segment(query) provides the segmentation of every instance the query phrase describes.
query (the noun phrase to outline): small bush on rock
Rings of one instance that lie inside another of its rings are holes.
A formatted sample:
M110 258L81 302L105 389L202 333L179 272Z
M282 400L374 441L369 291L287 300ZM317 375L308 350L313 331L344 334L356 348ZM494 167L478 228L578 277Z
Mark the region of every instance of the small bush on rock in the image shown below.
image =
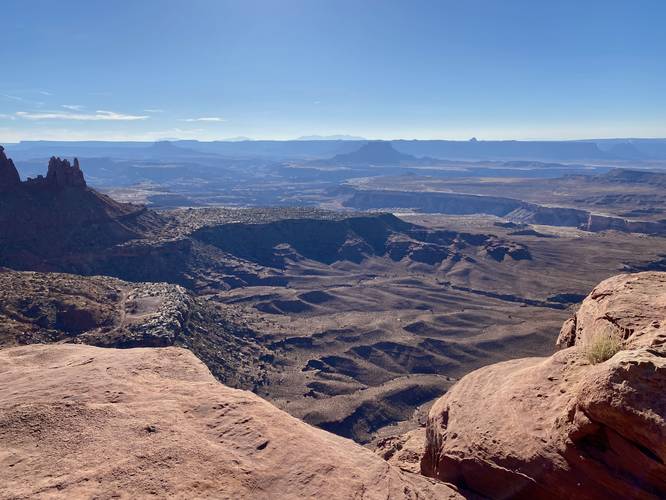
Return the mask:
M593 337L585 346L585 355L590 364L597 364L605 361L609 359L621 350L622 344L621 340L616 335L607 335L601 334Z

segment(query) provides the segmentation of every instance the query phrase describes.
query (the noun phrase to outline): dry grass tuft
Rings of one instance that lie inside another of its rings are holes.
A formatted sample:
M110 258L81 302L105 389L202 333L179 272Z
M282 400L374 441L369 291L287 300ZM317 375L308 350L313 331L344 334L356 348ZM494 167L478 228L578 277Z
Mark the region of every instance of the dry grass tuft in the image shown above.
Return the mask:
M617 336L601 334L593 337L585 346L585 355L590 364L597 364L606 361L616 354L622 347L622 342Z

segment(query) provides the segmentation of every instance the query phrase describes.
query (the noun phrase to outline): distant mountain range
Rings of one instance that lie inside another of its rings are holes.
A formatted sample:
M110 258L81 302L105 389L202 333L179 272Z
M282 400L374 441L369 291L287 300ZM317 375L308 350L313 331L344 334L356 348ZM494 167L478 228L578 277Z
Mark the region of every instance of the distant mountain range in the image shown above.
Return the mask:
M302 136L296 139L298 141L318 141L322 140L337 141L363 141L368 140L364 138L359 136L345 135L330 135L326 136L318 135L311 135L309 136Z
M324 138L309 136L296 140L282 141L254 140L220 141L202 142L193 140L159 141L157 147L151 142L63 141L23 141L17 144L6 144L7 149L16 160L44 159L54 154L62 156L99 157L134 159L138 158L167 159L177 156L215 155L228 158L259 158L273 160L305 160L326 159L359 151L365 144L376 143L349 136L332 136ZM573 161L654 160L666 160L666 139L595 139L586 141L486 141L406 140L382 141L390 145L399 153L416 157L427 157L445 160L521 160L569 162Z

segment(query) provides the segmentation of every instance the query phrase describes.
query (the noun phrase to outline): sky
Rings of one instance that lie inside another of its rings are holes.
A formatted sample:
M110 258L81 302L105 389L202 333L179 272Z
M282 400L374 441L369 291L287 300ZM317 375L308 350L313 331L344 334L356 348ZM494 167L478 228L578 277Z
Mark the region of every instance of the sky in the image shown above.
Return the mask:
M258 139L288 139L306 135L348 134L379 139L573 139L615 137L666 137L666 3L662 0L457 0L325 0L3 0L0 51L0 143L27 140L134 140L185 139L216 140L242 136Z

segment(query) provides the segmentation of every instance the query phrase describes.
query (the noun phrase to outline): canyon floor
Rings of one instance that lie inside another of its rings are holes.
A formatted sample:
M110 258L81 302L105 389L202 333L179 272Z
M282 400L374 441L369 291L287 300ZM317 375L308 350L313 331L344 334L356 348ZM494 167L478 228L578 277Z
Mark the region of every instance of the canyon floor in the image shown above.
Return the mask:
M164 233L192 245L168 257L183 274L175 276L173 266L164 278L179 282L186 273L190 287L173 284L146 284L106 277L8 271L0 273L3 298L3 342L8 345L41 342L78 342L115 347L179 345L190 348L225 384L251 390L304 421L365 444L422 426L432 403L468 372L485 365L518 357L550 354L562 322L597 282L618 273L648 267L666 254L666 239L612 231L600 233L548 226L532 226L525 232L493 216L448 216L431 214L371 215L279 209L205 209L164 212L161 216L171 221ZM156 270L166 251L159 243L149 255L126 253L110 267L129 280L140 269ZM246 248L235 243L239 231L254 242ZM372 231L380 227L387 231L371 248ZM221 255L226 267L216 270L209 262L219 265ZM321 244L335 252L322 254ZM240 278L250 283L238 286Z
M406 220L429 228L481 234L494 234L529 248L531 259L498 261L478 254L477 248L463 250L470 259L442 266L410 262L395 262L384 257L372 257L359 263L339 262L327 266L310 259L289 262L283 272L288 284L278 287L247 287L211 294L210 300L235 307L258 334L258 342L270 349L274 361L268 369L268 382L256 392L303 420L362 442L401 433L422 424L432 401L463 375L480 366L517 357L551 354L562 322L596 283L617 273L644 266L666 253L666 241L655 237L631 235L616 232L592 233L569 228L534 227L536 234L515 235L516 229L498 226L497 217L459 217L421 214L400 216Z

